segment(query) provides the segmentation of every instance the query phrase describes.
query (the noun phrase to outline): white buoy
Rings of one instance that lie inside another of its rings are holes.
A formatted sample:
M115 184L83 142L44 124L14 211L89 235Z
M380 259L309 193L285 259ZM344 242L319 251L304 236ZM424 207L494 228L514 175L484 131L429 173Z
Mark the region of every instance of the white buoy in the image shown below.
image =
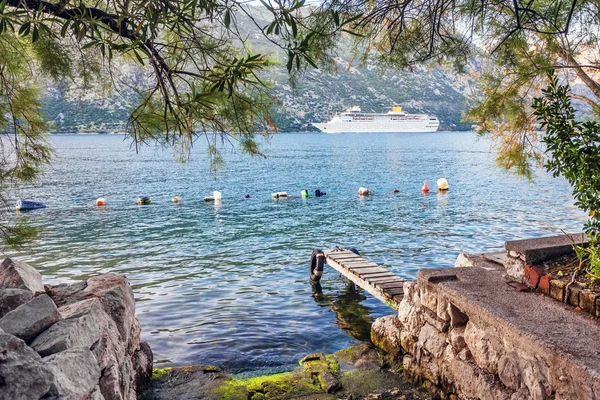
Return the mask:
M213 191L213 198L217 201L222 200L222 193L218 191Z
M364 196L371 195L372 193L372 191L366 188L362 187L361 186L358 190L358 195L360 196Z
M447 180L444 178L439 178L437 181L438 190L445 191L449 189L449 186Z
M179 196L175 196L170 200L174 203L180 203L182 200Z

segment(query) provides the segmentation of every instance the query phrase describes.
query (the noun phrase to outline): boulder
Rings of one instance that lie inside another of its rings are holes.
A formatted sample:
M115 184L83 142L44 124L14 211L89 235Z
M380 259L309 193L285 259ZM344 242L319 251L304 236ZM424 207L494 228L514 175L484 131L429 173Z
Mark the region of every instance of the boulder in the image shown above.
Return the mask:
M42 333L29 345L43 357L44 357L75 347L84 347L89 350L96 343L101 339L103 332L103 323L102 318L104 313L97 299L90 299L99 304L94 313L93 307L89 307L87 312L76 314L72 317L61 320L56 323ZM91 302L89 300L77 304Z
M33 267L25 263L7 258L0 264L0 288L8 288L25 289L29 290L35 294L45 293L45 291L40 273Z
M79 281L71 284L48 285L44 285L46 293L50 296L57 306L58 307L68 304L71 298L72 297L83 290L87 287L87 281Z
M49 390L53 380L51 371L43 365L41 357L34 351L26 345L24 341L12 335L0 332L0 400L25 400L38 399L45 395Z
M396 314L378 318L374 321L371 327L371 340L376 346L392 356L397 357L402 350L400 335L402 330L402 326Z
M27 289L10 288L0 289L0 319L9 312L30 301L33 297L33 292Z
M50 356L43 359L43 363L53 375L53 378L48 395L57 397L61 399L81 399L88 398L96 388L100 374L100 369L98 366L97 359L89 349L82 347L75 347Z
M136 318L135 317L135 302L133 292L126 277L122 275L111 273L107 273L88 279L87 286L84 290L76 292L68 298L67 304L72 304L76 302L94 297L99 298L103 307L106 312L115 322L122 340L127 343L129 342Z
M24 304L6 314L0 321L0 327L6 332L18 337L29 344L42 332L61 319L61 316L56 306L49 296L43 294Z

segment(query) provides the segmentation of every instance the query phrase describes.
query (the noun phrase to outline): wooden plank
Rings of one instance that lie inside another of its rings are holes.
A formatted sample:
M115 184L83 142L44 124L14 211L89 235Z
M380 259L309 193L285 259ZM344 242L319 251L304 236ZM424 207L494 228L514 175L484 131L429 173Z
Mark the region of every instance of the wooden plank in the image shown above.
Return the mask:
M342 263L343 266L349 269L356 269L375 268L380 268L379 266L371 264L346 264Z
M393 277L393 274L389 273L390 272L386 272L384 273L380 273L367 275L362 278L368 281L372 281L373 279L384 278L389 279Z
M403 299L403 294L401 295L395 295L393 296L393 300L397 301L399 304Z
M365 277L365 280L370 283L373 284L387 282L394 282L391 280L395 277L387 275L386 275L384 276L374 276L376 277L369 276Z
M352 272L358 274L362 276L364 275L375 274L384 273L389 272L379 267L374 267L372 268L367 268L355 270L352 270Z
M390 289L386 289L385 288L384 293L391 295L389 296L391 297L395 295L399 295L403 294L403 289L401 288L394 288Z
M378 265L374 263L370 262L363 261L359 261L355 262L353 261L347 262L349 261L342 261L338 260L336 261L346 266L365 266L378 267Z
M350 251L328 252L327 251L323 253L325 254L325 255L330 257L339 258L351 256L352 257L362 257Z
M404 281L387 282L383 281L385 282L377 282L376 281L375 286L385 289L394 288L402 288L404 285Z

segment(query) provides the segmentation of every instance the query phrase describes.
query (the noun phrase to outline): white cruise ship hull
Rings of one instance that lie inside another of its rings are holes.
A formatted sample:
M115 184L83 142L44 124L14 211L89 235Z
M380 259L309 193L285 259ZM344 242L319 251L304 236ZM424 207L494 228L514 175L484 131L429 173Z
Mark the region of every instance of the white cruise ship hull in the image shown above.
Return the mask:
M324 123L313 123L312 125L326 133L356 133L360 132L375 133L400 133L423 132L436 132L439 126L439 121L437 117L424 114L406 114L401 112L400 106L396 105L393 107L399 111L390 111L386 114L368 113L361 113L359 107L336 116L331 121Z
M316 127L323 132L332 134L337 133L405 133L436 132L439 126L439 120L424 123L413 123L395 124L357 121L355 122L323 123L313 123L312 125Z

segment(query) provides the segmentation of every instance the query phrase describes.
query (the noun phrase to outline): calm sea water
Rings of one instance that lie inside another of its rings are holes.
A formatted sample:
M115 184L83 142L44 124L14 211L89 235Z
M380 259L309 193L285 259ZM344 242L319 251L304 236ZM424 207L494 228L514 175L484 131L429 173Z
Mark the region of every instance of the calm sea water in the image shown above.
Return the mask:
M63 135L51 137L59 156L37 185L20 190L15 197L47 202L49 208L25 214L44 229L43 236L24 252L13 255L39 268L47 283L69 282L109 271L126 274L134 288L144 339L152 345L158 365L217 364L235 372L288 369L307 353L335 351L368 337L370 322L393 311L361 291L355 291L328 266L320 287L309 284L308 261L313 248L356 247L365 257L406 278L414 278L420 268L452 267L458 253L501 250L506 240L580 230L585 216L574 207L568 184L540 171L533 184L495 167L489 143L468 132L443 132L424 134L278 134L264 148L269 158L253 158L225 148L225 165L214 178L200 140L187 164L177 163L171 151L144 147L138 155L122 136ZM447 194L435 194L435 179L446 176L451 188ZM216 190L224 192L222 205L205 203L202 198ZM326 197L301 199L301 189L327 191ZM269 195L275 191L286 191L295 197L274 202ZM355 193L361 185L375 192L370 198L359 198ZM154 200L150 206L137 206L134 201L143 194ZM108 200L107 208L96 208L93 201L100 196ZM425 196L419 191L427 179L433 192ZM175 194L183 198L181 205L169 202ZM8 219L22 218L23 214L8 212Z

